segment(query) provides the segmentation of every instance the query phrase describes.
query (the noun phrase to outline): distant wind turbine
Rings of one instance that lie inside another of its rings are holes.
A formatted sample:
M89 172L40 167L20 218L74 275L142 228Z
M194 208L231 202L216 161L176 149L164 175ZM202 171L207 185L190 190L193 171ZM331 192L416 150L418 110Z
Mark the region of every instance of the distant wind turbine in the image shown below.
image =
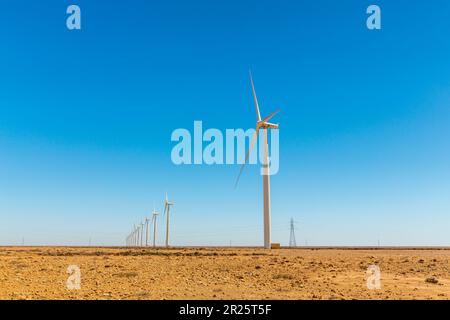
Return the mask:
M149 232L148 228L150 219L147 217L145 217L145 223L146 235L145 246L148 246L148 230Z
M141 222L140 225L141 233L140 242L140 246L143 246L144 242L143 240L144 236L144 227L145 223L143 222Z
M154 224L154 228L153 243L153 247L157 246L156 245L157 228L157 216L160 214L154 209L152 213L152 223Z
M138 246L139 232L139 226L136 226L135 224L135 239L134 243L135 241L134 245L137 246Z
M129 236L129 238L128 242L131 247L133 245L134 229L134 228L133 228Z
M237 186L239 179L248 160L251 151L258 136L259 130L262 129L264 138L264 157L262 166L263 168L263 195L264 217L264 248L271 249L271 229L270 214L271 216L270 207L270 178L269 165L268 144L267 129L278 129L280 125L266 122L279 112L279 110L273 112L263 119L261 117L257 98L251 73L250 74L250 79L253 97L256 110L256 115L257 119L256 126L256 130L253 136L247 153L245 158L244 163L241 167L239 174L236 181L235 187Z
M171 201L170 203L168 199L167 192L165 196L164 209L164 214L166 214L166 237L165 244L167 248L169 245L169 235L170 213L170 206L174 205L173 204Z

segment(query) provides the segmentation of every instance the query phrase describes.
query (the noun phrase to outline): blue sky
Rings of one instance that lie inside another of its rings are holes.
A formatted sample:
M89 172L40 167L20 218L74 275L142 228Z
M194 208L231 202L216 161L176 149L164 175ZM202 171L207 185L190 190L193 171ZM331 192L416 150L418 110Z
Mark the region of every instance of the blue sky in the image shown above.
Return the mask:
M25 243L30 244L84 244L121 245L132 225L156 208L161 211L165 191L175 203L172 212L173 245L262 245L262 180L257 166L248 166L236 191L233 187L239 166L175 166L170 160L172 130L179 128L192 129L194 120L202 120L204 128L251 128L256 124L247 70L252 69L263 116L278 108L283 110L273 120L280 123L280 172L271 179L273 242L289 243L289 218L297 220L297 243L315 245L375 245L379 239L383 245L449 245L450 218L450 107L450 4L447 0L425 1L196 1L16 1L0 7L0 186L0 245ZM374 2L382 9L382 30L370 32L366 27L366 7ZM66 27L66 7L72 3L82 7L82 31L69 31Z

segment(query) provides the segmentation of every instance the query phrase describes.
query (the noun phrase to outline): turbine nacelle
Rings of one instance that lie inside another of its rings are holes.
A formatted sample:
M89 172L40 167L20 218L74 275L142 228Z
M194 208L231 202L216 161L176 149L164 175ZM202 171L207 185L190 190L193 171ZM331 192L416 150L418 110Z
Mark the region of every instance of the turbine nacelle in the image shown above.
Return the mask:
M169 206L174 204L168 200L167 192L165 196L165 201L164 202L165 206Z
M259 129L261 128L266 129L278 129L279 127L279 125L263 121L258 121L256 126L258 130Z

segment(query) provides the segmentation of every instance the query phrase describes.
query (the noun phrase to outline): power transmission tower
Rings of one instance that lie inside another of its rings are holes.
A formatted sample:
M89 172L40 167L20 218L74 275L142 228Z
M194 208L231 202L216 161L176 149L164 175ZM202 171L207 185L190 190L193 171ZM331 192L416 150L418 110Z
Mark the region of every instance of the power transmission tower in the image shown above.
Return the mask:
M295 232L294 222L293 218L291 218L290 225L290 237L289 246L292 247L296 247Z

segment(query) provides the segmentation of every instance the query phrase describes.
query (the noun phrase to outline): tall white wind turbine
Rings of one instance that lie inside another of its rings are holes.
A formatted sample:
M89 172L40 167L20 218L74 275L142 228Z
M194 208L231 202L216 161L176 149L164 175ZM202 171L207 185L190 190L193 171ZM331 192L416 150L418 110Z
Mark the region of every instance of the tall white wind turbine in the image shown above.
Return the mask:
M251 151L257 139L260 129L263 133L264 145L264 157L262 166L263 168L263 196L264 218L264 248L271 249L271 223L270 219L271 215L270 206L270 177L269 166L268 143L267 129L278 129L280 125L271 123L267 121L279 112L279 110L273 112L261 120L260 110L251 73L250 74L250 79L257 120L256 125L256 129L251 141L244 163L241 167L239 174L236 181L235 187L237 186L239 179L248 160Z
M166 214L166 237L165 244L167 248L169 245L169 235L170 227L169 229L170 219L170 206L172 206L174 204L168 200L167 192L165 196L164 209L164 214Z
M153 244L153 247L157 246L156 245L157 227L157 216L160 214L154 209L152 213L152 222L154 226Z

